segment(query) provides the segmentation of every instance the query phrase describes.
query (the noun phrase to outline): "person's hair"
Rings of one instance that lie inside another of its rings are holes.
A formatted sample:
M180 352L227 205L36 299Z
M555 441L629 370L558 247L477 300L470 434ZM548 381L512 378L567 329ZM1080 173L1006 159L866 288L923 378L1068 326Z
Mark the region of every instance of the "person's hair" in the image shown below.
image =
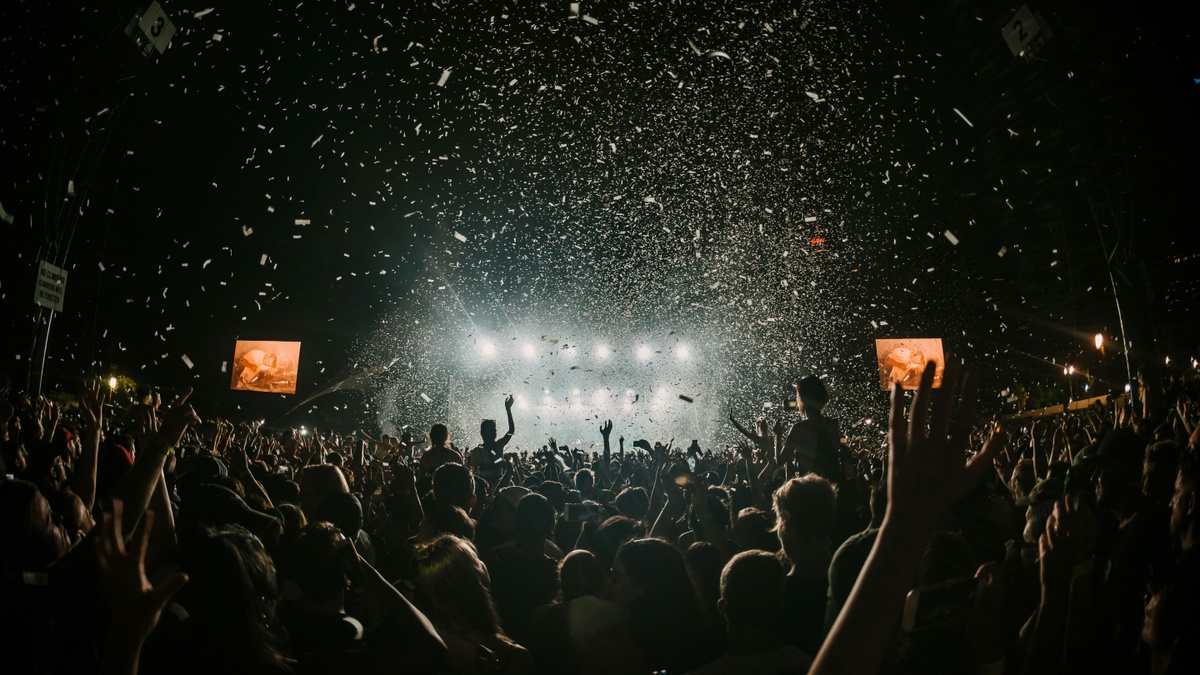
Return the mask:
M575 550L568 554L559 565L560 584L559 601L568 601L599 592L604 582L604 575L595 556L586 550Z
M688 575L683 556L675 546L658 539L640 539L625 543L618 551L617 556L630 583L641 591L641 595L633 601L629 609L630 632L652 670L687 670L687 664L700 658L698 647L704 639L704 629L695 591Z
M448 426L444 423L439 422L432 425L428 435L429 440L432 446L437 447L444 446L450 436L450 431Z
M612 516L604 521L597 529L591 540L591 549L600 565L602 570L610 570L618 550L626 541L644 536L644 528L640 522L624 516Z
M618 494L615 499L616 508L624 515L635 520L639 520L645 517L649 509L649 498L645 489L641 487L627 487Z
M810 375L802 379L799 383L797 388L801 402L804 406L806 412L819 412L827 405L829 398L828 391L823 383L818 377Z
M433 491L434 497L438 502L456 506L465 509L469 508L475 489L474 480L470 471L466 466L456 462L451 462L439 466L435 471L433 477Z
M346 589L346 578L343 566L336 549L336 543L343 538L335 525L326 521L318 521L306 526L290 548L286 568L288 575L299 587L306 597L317 602L325 602L335 598Z
M337 466L325 464L326 465L312 465L305 468L300 477L300 501L302 509L306 516L315 518L317 510L323 500L331 494L342 492L349 492L349 485L341 469Z
M687 571L703 610L715 614L717 610L717 603L720 597L720 580L723 560L720 550L712 543L705 541L697 541L690 545L684 556Z
M583 489L583 487L595 487L595 475L590 469L584 468L577 471L574 478L577 489Z
M816 474L809 473L789 480L773 494L773 504L777 522L777 529L785 527L799 534L806 534L813 537L825 537L830 535L835 521L837 496L835 487L826 479Z
M556 515L553 505L543 496L534 491L522 497L515 511L515 521L518 543L526 544L544 539L549 532L553 530Z
M427 512L431 524L438 534L444 534L453 535L472 542L475 537L476 523L463 508L455 505L432 501Z
M467 541L451 535L443 535L416 550L417 580L434 606L434 621L447 628L461 630L475 630L487 635L505 638L492 597L484 581L481 564L473 546Z
M190 616L184 626L189 638L185 659L194 664L204 664L203 671L236 664L235 672L248 668L260 670L290 670L281 638L273 629L275 604L278 594L275 567L259 539L241 526L230 525L215 529L205 528L181 542L182 569L189 575L189 582L180 593L180 604L186 607Z
M777 556L764 551L752 550L736 554L724 567L720 580L720 594L725 603L725 615L731 623L742 625L769 625L774 623L783 605L784 570Z

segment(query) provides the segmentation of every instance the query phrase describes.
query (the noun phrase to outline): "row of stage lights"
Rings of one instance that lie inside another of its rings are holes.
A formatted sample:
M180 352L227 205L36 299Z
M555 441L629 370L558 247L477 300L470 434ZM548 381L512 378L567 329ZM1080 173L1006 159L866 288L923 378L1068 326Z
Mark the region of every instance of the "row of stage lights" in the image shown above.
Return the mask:
M478 350L481 356L488 358L494 358L498 352L498 348L494 341L484 339L478 343ZM685 344L678 344L670 352L677 360L684 361L693 360L693 355L689 347ZM654 358L656 352L651 346L642 344L634 350L639 361L648 362ZM532 343L524 343L520 349L521 355L527 359L534 359L544 352ZM598 359L604 360L616 354L608 345L600 344L590 353ZM578 347L568 346L557 351L571 359L579 355Z
M596 410L611 410L616 408L616 397L611 389L603 388L585 394L578 388L572 388L566 400L556 398L549 389L543 389L540 399L520 393L514 395L515 408L519 410L529 410L536 405L543 411L555 409L567 412L581 412L587 409ZM626 389L618 407L623 410L632 410L637 405L645 403L653 410L661 410L672 402L671 393L667 388L658 388L648 397L644 398L632 389Z

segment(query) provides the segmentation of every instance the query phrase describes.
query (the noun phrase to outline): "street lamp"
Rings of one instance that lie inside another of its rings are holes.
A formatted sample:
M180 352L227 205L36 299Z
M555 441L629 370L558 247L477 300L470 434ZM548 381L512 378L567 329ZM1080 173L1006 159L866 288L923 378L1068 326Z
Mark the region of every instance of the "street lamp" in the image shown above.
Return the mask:
M111 376L108 381L108 384L111 390L115 390L117 387L118 381L115 376Z

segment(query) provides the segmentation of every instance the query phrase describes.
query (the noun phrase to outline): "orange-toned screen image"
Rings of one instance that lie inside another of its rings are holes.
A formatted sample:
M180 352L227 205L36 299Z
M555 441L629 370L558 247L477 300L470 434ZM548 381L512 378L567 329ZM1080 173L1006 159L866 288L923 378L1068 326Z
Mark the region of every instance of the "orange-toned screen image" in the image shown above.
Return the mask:
M298 376L298 367L301 343L293 342L238 340L235 345L232 373L231 388L237 390L284 394L295 394Z
M918 388L922 372L926 363L932 361L936 363L934 387L940 387L945 364L941 338L902 338L900 339L876 339L876 347L881 387L885 391L890 390L893 382L899 383L903 389L914 390Z

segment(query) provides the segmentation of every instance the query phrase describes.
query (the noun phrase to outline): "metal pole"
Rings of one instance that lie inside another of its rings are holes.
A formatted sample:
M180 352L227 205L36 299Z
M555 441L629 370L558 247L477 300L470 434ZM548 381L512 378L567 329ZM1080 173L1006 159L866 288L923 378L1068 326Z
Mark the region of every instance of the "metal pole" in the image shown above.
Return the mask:
M52 309L48 311L41 338L41 353L38 359L37 381L36 384L35 396L40 397L42 393L45 365L47 356L49 335L52 320L55 312Z

